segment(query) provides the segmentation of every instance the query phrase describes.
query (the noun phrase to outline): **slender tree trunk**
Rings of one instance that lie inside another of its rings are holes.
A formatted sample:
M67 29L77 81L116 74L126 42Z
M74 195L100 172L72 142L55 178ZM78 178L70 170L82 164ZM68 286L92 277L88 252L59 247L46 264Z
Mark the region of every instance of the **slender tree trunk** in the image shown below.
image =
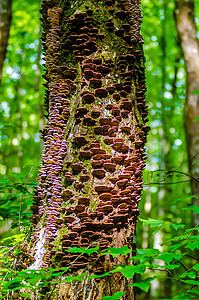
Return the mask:
M0 3L0 83L1 85L2 71L3 65L6 53L7 46L8 42L9 33L11 22L11 6L12 0L1 0Z
M101 274L110 270L112 264L132 264L128 256L113 260L108 256L103 258L72 255L65 251L71 247L98 247L102 249L112 246L117 248L124 246L132 248L135 226L139 212L138 208L143 184L142 177L146 156L144 146L149 126L145 125L147 118L147 109L145 103L145 71L142 47L143 40L140 34L141 13L140 0L128 0L120 1L110 0L60 1L44 1L41 9L43 25L43 39L46 56L46 92L45 107L48 113L48 121L43 131L44 147L38 180L39 184L35 194L35 203L32 208L33 212L32 220L35 225L31 246L34 251L35 262L30 267L34 269L58 265L62 267L71 266L73 274L80 274L86 270L89 274ZM106 295L111 295L118 291L127 291L122 299L134 299L133 289L128 286L129 282L120 274L115 274L106 278L95 279L67 284L60 284L48 299L89 300L100 299Z
M184 109L184 120L185 126L187 147L189 160L189 165L190 175L199 181L199 164L197 163L199 160L199 121L193 121L199 114L199 95L193 94L191 93L195 90L199 90L199 47L194 20L194 0L176 0L176 8L175 13L177 29L180 37L181 45L185 61L186 68L187 74L187 80L186 99ZM199 206L199 184L196 180L192 180L192 192L196 197L194 200L195 204ZM195 215L195 224L199 224L199 215Z

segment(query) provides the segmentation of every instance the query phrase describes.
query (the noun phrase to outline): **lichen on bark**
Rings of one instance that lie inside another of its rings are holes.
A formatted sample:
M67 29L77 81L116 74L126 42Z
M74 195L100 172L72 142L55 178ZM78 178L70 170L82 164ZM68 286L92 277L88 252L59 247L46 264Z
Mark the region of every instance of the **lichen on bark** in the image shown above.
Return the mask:
M129 264L129 256L112 259L108 256L98 258L95 254L90 256L70 254L66 251L71 247L94 247L99 246L100 250L110 247L132 246L136 223L139 212L138 203L141 199L141 194L143 181L142 177L146 156L144 146L149 128L146 124L147 120L147 108L145 102L145 76L144 57L142 48L143 40L140 34L141 14L140 0L69 1L43 0L41 9L43 28L43 40L46 64L45 84L46 88L45 106L48 120L42 134L44 146L38 178L38 185L34 197L35 202L32 208L33 214L32 221L35 227L31 242L31 246L35 254L43 229L42 259L40 258L39 268L51 266L65 267L70 265L73 274L79 274L85 270L90 274L102 274L110 270L112 264ZM133 291L124 277L114 273L109 278L59 285L51 299L100 299L106 295L111 295L118 291L128 291L122 299L133 299Z

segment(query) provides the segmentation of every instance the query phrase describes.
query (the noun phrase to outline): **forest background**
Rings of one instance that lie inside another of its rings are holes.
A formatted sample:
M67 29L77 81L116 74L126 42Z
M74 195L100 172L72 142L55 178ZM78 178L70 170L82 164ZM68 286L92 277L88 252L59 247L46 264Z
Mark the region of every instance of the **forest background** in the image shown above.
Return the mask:
M150 221L144 228L142 221L137 224L137 248L162 249L162 244L176 235L180 234L184 227L189 228L193 225L193 210L188 209L192 199L188 166L188 158L185 136L183 111L186 94L186 74L185 65L174 18L175 1L163 0L142 0L142 13L144 17L142 27L142 33L144 37L144 51L146 59L146 77L148 90L146 98L149 109L149 124L151 128L148 138L147 151L148 158L144 178L144 188L141 202L139 206L141 213L141 220L149 218L162 220L180 225L177 230L171 226L164 227L154 234ZM36 179L39 166L42 147L39 131L43 128L45 121L44 111L42 107L44 94L43 80L42 53L40 39L41 32L39 18L40 1L15 0L12 4L12 18L6 56L4 63L1 86L0 111L0 135L1 155L0 174L1 178L0 231L1 247L10 247L10 238L16 239L16 243L21 241L19 233L29 231L33 188L36 184ZM137 299L163 299L165 295L174 296L179 287L177 283L163 276L153 281L147 295L138 289L137 294ZM199 36L199 3L195 0L195 22L197 30L197 36ZM3 257L5 251L0 254ZM191 261L187 261L188 266Z

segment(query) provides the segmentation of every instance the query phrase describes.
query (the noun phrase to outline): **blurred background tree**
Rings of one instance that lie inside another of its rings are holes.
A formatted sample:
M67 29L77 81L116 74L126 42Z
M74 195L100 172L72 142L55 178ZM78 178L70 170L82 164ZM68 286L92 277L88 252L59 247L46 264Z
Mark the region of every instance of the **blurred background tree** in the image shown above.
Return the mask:
M180 207L184 205L184 199L180 200L181 205L170 204L177 198L184 198L191 193L191 176L197 177L197 173L190 173L192 167L197 168L197 164L190 164L190 157L199 153L188 152L184 126L187 120L187 125L198 125L198 121L194 122L188 118L183 118L183 113L186 96L189 97L192 91L187 89L186 82L186 77L188 69L182 42L183 37L179 38L174 15L175 8L181 10L186 1L175 0L142 0L143 23L142 32L145 41L144 48L146 59L146 74L148 90L147 95L147 101L149 108L149 123L151 130L148 138L147 151L148 156L143 194L140 209L142 217L159 218L171 221L175 219L178 224L182 223L188 225L193 224L193 214L189 211L182 211ZM10 236L18 230L19 215L24 226L28 231L30 227L28 219L30 215L31 194L36 183L36 176L40 159L41 145L39 130L43 128L45 121L42 108L44 89L42 85L42 57L40 39L40 27L39 18L40 0L28 1L13 0L12 7L12 20L6 55L4 62L0 94L0 141L1 145L0 162L1 189L0 194L1 198L0 207L0 237ZM152 235L150 228L142 228L138 222L137 231L137 248L145 248L149 247L162 248L161 243L174 235L173 229L167 228L162 232ZM148 299L160 299L166 295L171 298L178 289L178 284L173 285L168 279L160 282L153 281L150 290L147 295ZM190 0L188 15L195 29L195 42L199 35L199 2ZM146 294L139 294L136 299L146 299ZM193 4L195 4L195 17L193 13ZM193 89L199 89L196 83ZM195 155L195 162L199 160ZM198 191L197 181L195 185Z

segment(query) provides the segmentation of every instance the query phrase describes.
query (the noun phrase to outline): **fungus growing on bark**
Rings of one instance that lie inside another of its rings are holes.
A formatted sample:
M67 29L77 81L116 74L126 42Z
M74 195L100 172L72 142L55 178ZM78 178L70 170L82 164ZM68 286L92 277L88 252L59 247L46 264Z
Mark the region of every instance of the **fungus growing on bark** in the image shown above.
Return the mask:
M100 185L95 187L95 191L100 194L102 193L109 192L113 189L112 186L104 185Z
M113 99L116 99L114 100L119 101L121 97L119 93L113 93Z
M75 138L74 136L73 143L79 147L86 145L88 142L88 140L83 136L76 136Z
M115 13L116 18L117 17L123 20L127 15L127 12L122 10L121 10Z
M67 189L63 191L63 196L65 200L69 200L74 194L74 192L68 189Z
M113 143L113 138L109 137L105 137L104 139L104 143L108 145L114 144Z
M88 109L84 107L80 107L76 109L76 117L81 117L85 115L86 113L87 115Z
M104 161L105 160L95 160L91 162L91 164L94 169L103 167Z
M70 215L64 217L64 221L68 223L72 223L75 219L75 217Z
M115 31L115 34L119 37L123 37L125 31L123 29L119 29Z
M95 96L98 97L102 98L106 98L108 94L106 89L102 88L99 88L95 90Z
M143 148L149 128L146 124L147 112L144 99L145 95L144 61L141 49L142 40L139 34L139 5L132 4L128 1L117 1L105 0L104 4L109 7L107 14L103 14L105 29L97 22L102 11L101 4L97 8L88 6L84 3L77 8L73 5L74 15L63 13L61 8L53 7L55 2L43 0L42 10L46 56L46 85L48 89L46 93L45 105L48 116L48 123L43 131L44 147L41 169L38 178L39 186L34 198L33 211L35 225L40 220L45 220L46 242L45 246L48 252L43 264L49 264L51 256L55 256L56 263L66 267L70 262L72 270L84 269L88 262L98 259L95 254L91 257L83 255L81 259L76 255L66 255L66 251L70 246L87 247L94 242L101 249L114 245L122 235L122 229L127 234L126 227L128 226L133 235L138 210L136 205L140 198L145 155ZM63 235L57 251L52 248L55 240L59 243L59 237L66 229L68 233ZM99 264L95 272L105 272ZM94 265L90 264L89 273L94 269ZM35 233L33 240L39 233ZM38 225L36 232L40 230ZM128 239L132 239L131 233Z
M107 86L106 88L109 94L112 95L113 94L115 90L114 86Z
M96 88L101 88L102 84L102 80L97 78L94 78L90 79L90 86Z
M102 193L99 197L99 199L104 201L109 200L111 200L109 199L113 196L112 195L111 193Z
M108 172L113 173L114 172L116 168L116 164L114 163L105 162L103 165L104 169Z
M129 134L131 130L131 127L126 125L125 126L121 126L121 131L125 133Z
M75 164L71 164L71 167L73 174L79 174L84 168L83 164L81 163L73 163Z
M82 96L82 99L85 104L86 103L90 104L94 102L95 101L95 97L93 93L89 92L88 92L86 93Z
M94 110L91 112L91 116L94 118L98 118L100 115L100 111Z
M104 178L106 174L106 172L102 169L95 169L93 170L92 171L92 175L97 178L100 179Z

